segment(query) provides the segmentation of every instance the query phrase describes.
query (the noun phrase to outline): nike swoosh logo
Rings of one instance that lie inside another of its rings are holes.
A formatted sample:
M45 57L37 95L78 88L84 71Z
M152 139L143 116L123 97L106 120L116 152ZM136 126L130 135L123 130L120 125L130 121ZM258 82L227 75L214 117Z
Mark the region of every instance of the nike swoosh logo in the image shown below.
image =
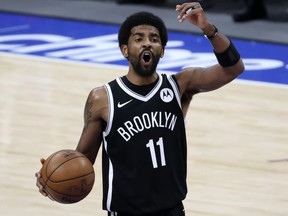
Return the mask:
M120 108L124 107L126 105L132 101L134 99L132 99L128 101L123 103L118 102L117 107Z

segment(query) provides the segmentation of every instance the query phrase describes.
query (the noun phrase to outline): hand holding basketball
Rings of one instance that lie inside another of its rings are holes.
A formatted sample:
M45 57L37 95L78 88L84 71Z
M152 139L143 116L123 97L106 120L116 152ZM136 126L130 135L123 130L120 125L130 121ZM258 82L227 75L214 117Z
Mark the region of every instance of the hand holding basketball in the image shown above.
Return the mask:
M37 181L37 185L41 194L47 196L51 199L56 201L60 203L65 203L65 204L78 202L83 199L89 194L93 187L95 175L92 163L84 155L79 152L72 150L61 150L51 155L45 160L41 158L42 167L40 172L36 173Z
M48 196L46 192L40 182L41 174L41 169L40 171L35 173L35 177L37 178L36 182L36 186L39 188L39 192L44 196ZM43 158L41 158L40 161L43 167L44 162L45 164L45 159Z

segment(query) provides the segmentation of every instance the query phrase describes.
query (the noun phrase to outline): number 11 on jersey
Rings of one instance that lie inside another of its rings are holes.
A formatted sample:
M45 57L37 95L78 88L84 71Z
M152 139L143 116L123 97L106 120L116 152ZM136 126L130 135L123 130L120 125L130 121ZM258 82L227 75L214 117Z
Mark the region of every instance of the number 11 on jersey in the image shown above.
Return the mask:
M155 150L155 144L153 140L151 138L148 143L146 145L147 148L149 148L152 161L153 167L154 168L158 168L158 164L156 155ZM160 151L161 166L166 166L166 162L164 148L163 139L161 136L158 141L156 143L157 146L159 147Z

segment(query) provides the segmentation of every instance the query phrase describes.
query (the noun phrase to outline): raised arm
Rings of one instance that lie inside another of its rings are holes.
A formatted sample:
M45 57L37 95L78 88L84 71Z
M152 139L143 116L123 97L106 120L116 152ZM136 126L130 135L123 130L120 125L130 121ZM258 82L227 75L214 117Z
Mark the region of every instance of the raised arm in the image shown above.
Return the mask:
M207 68L193 67L184 69L184 70L176 74L176 76L182 95L186 95L186 98L191 98L194 94L198 92L209 91L216 89L228 83L233 80L241 74L244 70L244 66L239 53L232 43L229 38L219 31L212 23L208 21L207 17L203 10L201 6L198 2L194 2L190 3L185 3L181 5L176 5L176 10L179 14L178 18L180 23L181 23L187 20L194 25L200 28L203 32L207 39L211 44L214 50L215 55L219 63Z

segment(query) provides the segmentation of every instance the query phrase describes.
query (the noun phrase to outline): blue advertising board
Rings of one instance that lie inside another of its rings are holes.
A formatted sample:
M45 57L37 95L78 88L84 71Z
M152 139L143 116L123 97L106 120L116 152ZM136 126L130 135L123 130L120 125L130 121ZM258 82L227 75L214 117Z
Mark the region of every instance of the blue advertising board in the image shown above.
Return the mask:
M120 52L117 39L118 25L113 25L100 23L76 21L61 19L6 13L0 13L0 51L18 54L41 56L52 58L63 59L96 63L118 65L127 65L127 61ZM231 39L240 52L247 70L238 79L280 84L288 85L288 44L279 44L257 41L244 40L233 38ZM158 69L171 72L177 72L186 67L193 66L207 67L217 62L211 46L207 39L201 35L173 31L169 31L169 41L165 50L165 56L159 63Z

